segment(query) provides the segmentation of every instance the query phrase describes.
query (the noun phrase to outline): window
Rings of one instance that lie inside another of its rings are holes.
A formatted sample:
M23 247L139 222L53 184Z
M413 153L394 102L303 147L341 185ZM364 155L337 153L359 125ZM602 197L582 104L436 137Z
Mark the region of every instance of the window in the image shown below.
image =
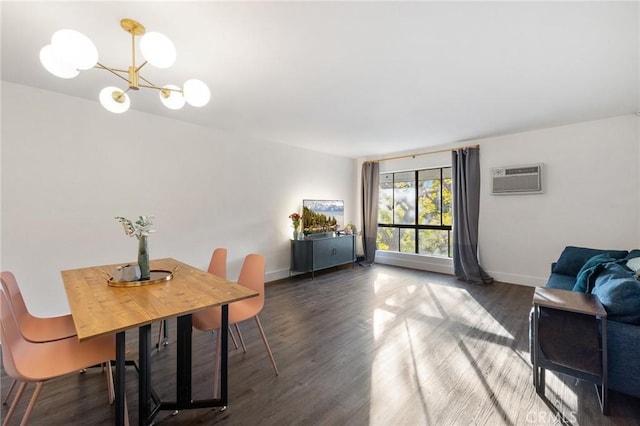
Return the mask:
M451 167L419 170L380 174L378 227L377 242L378 250L395 251L427 255L451 257L452 249L451 231L453 222L452 218Z

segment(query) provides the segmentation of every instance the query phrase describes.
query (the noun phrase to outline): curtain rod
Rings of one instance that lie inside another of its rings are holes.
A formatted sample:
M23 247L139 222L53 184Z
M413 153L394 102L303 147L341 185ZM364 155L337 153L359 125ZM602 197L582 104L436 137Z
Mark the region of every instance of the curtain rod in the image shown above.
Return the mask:
M433 154L445 152L449 152L455 149L478 148L479 148L479 144L473 144L475 145L470 145L457 147L453 148L437 150L433 151L418 153L392 157L384 158L370 161L387 161L401 159L406 158L410 158L410 157L414 158L418 156Z

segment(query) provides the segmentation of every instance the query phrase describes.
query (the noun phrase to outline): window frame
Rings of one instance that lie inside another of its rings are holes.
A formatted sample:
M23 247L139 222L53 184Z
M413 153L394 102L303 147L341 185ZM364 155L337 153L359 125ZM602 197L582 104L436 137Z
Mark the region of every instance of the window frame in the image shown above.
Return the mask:
M442 257L434 254L420 254L419 234L419 230L442 230L447 231L447 258L452 258L452 240L453 216L451 219L452 225L442 225L443 221L443 199L444 169L451 169L451 165L442 167L435 167L393 172L383 172L381 175L393 174L394 178L392 181L392 204L395 210L395 174L413 172L415 185L414 190L414 215L416 224L391 224L377 223L378 228L397 228L400 237L400 229L414 229L414 253L410 253L424 256L433 256ZM419 173L426 170L439 170L440 194L440 225L421 225L417 224L419 215ZM409 253L401 251L400 246L402 238L398 237L398 246L393 250L389 249L384 251L403 253ZM392 211L391 218L395 223L395 211ZM454 176L451 176L452 181Z

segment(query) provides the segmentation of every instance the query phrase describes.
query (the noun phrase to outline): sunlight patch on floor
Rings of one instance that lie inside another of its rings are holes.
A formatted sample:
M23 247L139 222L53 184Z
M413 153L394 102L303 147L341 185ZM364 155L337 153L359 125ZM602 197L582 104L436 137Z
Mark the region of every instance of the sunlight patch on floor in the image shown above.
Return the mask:
M377 339L384 335L388 325L392 323L395 319L396 315L384 309L375 309L373 314L374 318L373 328L374 340L379 340Z
M497 410L504 419L514 418L509 411L514 407L501 407L495 393L515 393L517 384L510 379L509 370L503 367L531 369L522 354L511 349L515 337L464 289L435 283L409 283L405 286L399 286L380 274L375 282L375 292L390 291L382 305L373 311L373 335L376 347L371 370L370 424L434 424L449 420L468 422L484 410ZM433 404L434 412L442 412L440 408L459 393L469 394L468 389L473 389L470 399L457 402L469 407L470 412L449 417L445 409L444 418L431 418L429 406ZM439 342L434 348L433 342ZM388 286L395 284L395 289Z
M374 293L378 293L385 285L392 284L394 280L393 276L380 272L376 273L376 278L373 285L374 285Z

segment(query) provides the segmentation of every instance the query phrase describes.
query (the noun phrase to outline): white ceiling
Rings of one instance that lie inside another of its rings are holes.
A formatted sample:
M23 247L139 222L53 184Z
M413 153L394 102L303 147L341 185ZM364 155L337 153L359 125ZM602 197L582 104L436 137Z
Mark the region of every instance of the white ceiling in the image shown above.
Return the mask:
M39 63L39 51L59 28L73 28L89 36L98 48L101 64L124 69L130 64L130 36L119 27L120 18L138 19L148 30L164 33L175 43L178 54L176 65L164 71L145 66L142 74L156 85L179 84L192 77L204 80L212 91L212 100L204 109L187 106L178 112L163 108L154 90L143 89L130 95L133 109L253 137L350 157L380 156L507 133L640 112L640 2L610 2L264 2L2 2L2 79L97 101L98 90L107 85L118 85L120 80L103 70L87 70L72 80L62 80L48 73Z

